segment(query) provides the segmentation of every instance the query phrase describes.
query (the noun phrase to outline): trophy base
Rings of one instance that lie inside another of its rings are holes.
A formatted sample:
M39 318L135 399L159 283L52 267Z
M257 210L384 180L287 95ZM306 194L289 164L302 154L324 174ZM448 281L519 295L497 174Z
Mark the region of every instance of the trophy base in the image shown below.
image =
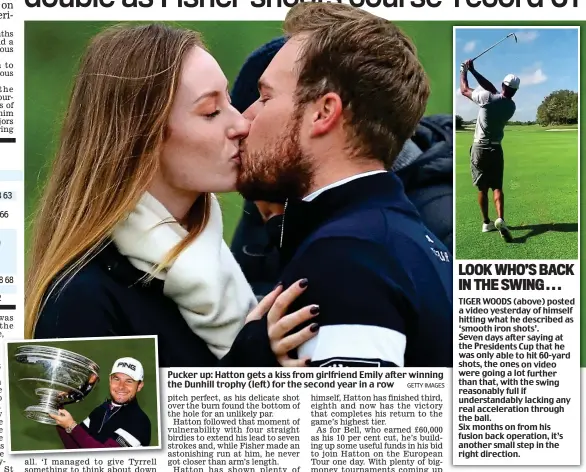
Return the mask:
M58 410L45 405L46 406L33 406L27 407L24 411L24 416L30 419L39 423L50 425L55 425L57 424L55 420L48 415L50 414L58 415Z

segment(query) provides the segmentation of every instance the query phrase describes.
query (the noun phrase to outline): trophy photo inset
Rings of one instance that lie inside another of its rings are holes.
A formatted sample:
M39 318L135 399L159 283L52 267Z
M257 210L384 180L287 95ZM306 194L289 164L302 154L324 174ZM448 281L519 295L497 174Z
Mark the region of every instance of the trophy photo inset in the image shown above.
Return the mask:
M20 389L27 397L37 403L29 406L23 412L24 416L36 422L52 425L57 424L48 414L58 414L58 410L65 405L82 401L95 387L99 380L99 365L90 359L74 352L59 348L37 345L26 345L18 348L14 355L16 362L12 363L11 370Z

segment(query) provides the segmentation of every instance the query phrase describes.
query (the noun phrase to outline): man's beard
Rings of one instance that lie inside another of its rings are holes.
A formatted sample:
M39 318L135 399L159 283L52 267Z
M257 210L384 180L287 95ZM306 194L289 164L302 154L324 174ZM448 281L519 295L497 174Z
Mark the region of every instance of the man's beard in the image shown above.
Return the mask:
M301 116L294 116L291 120L285 131L270 144L260 150L250 151L245 140L241 154L242 164L237 183L237 189L245 199L252 201L258 200L276 202L282 202L289 198L301 198L305 196L311 184L313 173L313 166L310 157L302 151L299 139L300 135Z
M110 402L116 405L121 406L131 403L134 399L136 395L131 395L126 401L122 401L120 402L115 399L115 395L113 395L110 391Z

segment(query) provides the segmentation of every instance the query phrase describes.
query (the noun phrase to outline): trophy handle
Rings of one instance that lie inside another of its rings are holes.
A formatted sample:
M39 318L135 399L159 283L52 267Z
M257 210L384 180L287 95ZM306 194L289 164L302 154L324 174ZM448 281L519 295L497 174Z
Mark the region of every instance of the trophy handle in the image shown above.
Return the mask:
M65 397L61 398L60 401L60 405L62 406L71 404L79 402L84 399L85 395L81 393L77 392L72 392L68 394L65 394Z
M64 396L61 399L61 406L79 402L83 400L93 389L96 385L99 380L98 376L93 373L88 382L82 386L80 391L73 391L68 393L62 392Z

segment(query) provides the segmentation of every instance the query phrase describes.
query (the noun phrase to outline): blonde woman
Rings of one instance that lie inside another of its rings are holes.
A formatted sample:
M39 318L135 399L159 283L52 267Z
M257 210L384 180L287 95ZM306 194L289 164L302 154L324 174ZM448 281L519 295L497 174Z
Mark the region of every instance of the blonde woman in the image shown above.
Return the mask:
M81 63L64 122L59 149L35 221L27 282L25 335L30 338L53 338L158 335L160 363L161 367L233 365L302 365L306 359L290 359L286 353L316 334L316 323L294 334L286 335L297 325L316 315L319 308L310 306L283 318L287 305L303 291L308 283L305 279L284 293L279 286L258 305L252 291L222 238L222 219L219 204L212 192L233 192L239 169L239 143L248 133L248 123L231 105L224 74L196 32L155 24L109 28L93 39Z

